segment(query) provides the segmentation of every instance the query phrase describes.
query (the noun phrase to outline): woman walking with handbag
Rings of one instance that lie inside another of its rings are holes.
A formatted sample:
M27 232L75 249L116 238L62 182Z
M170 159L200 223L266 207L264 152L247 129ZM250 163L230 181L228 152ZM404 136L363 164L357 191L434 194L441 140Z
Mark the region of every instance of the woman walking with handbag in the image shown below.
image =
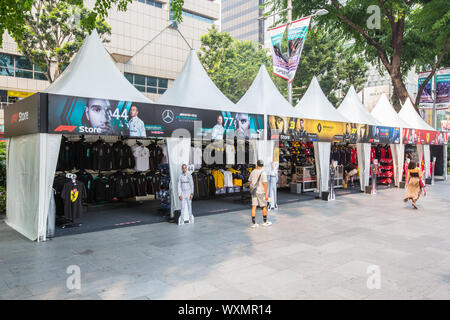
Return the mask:
M419 167L417 167L415 161L410 161L407 174L406 181L407 192L404 198L404 203L411 199L412 205L415 209L418 209L416 203L420 196L421 190L420 180L422 179L422 172Z

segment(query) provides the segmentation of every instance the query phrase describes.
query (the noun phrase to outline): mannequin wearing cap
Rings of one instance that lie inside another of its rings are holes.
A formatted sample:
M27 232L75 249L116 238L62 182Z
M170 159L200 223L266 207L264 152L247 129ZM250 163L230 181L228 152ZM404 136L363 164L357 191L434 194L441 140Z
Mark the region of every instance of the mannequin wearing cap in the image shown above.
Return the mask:
M179 225L184 224L185 221L189 220L189 223L194 223L194 217L192 213L192 201L194 190L193 178L192 178L191 174L187 172L187 165L183 163L182 168L182 173L179 177L178 182L178 195L181 202L181 213L178 221Z

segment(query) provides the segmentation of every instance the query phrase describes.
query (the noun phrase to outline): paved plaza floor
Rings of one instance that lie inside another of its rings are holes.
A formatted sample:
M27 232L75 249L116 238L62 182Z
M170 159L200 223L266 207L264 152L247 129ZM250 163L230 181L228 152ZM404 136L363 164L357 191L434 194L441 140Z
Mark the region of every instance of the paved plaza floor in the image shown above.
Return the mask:
M406 206L401 200L405 190L393 189L379 191L378 195L352 194L339 197L333 202L315 200L283 204L276 213L269 213L274 225L266 228L249 229L250 211L241 211L198 217L193 225L178 226L174 224L160 223L62 237L43 243L31 242L0 221L0 298L5 299L450 299L450 182L439 182L429 187L427 196L420 199L418 211ZM67 267L77 265L81 273L81 289L68 290L67 284Z

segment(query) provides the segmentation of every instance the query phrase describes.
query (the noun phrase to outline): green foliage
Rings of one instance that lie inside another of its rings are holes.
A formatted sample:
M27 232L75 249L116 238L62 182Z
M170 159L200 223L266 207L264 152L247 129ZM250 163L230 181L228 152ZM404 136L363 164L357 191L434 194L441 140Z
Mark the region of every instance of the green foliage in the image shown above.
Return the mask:
M441 64L448 65L449 57L448 49L450 36L449 22L450 16L450 0L422 0L416 1L394 0L348 0L344 1L336 0L313 0L309 1L293 0L293 18L309 15L320 9L326 9L329 14L313 18L319 23L316 27L331 31L338 31L343 40L354 40L354 51L363 54L367 61L379 67L380 71L387 70L392 80L395 98L397 104L407 97L407 93L404 81L407 72L416 66L421 68L430 69L433 64L435 56L443 56ZM369 28L367 23L373 12L366 11L370 5L376 5L380 10L380 28ZM287 0L270 0L267 5L274 4L272 11L278 11L287 7ZM282 21L286 21L286 12L281 14Z
M182 13L182 9L184 4L184 0L170 0L170 5L171 19L179 23L181 23L183 20Z
M14 38L21 38L26 26L25 19L26 15L31 13L33 5L39 0L0 0L0 45L1 47L4 31L7 31ZM127 5L133 1L131 0L96 0L94 7L88 15L84 16L80 22L90 33L96 26L96 21L100 18L105 18L108 14L108 10L112 8L115 5L119 11L126 11ZM68 4L75 5L81 7L83 6L84 0L64 0Z
M93 17L95 18L94 25L100 35L109 34L111 29L104 19L91 10L83 7L82 1L50 0L35 0L33 4L33 12L24 14L25 26L21 35L15 36L15 40L18 45L19 51L33 63L43 70L49 82L53 82L69 63L71 58L80 48L85 38L91 30L87 21ZM56 68L51 68L56 61Z
M227 33L220 33L213 25L207 34L201 36L201 46L199 56L200 61L210 77L217 87L232 101L236 102L243 96L250 86L259 69L261 64L265 64L270 74L272 70L272 62L271 57L266 50L258 47L258 45L250 41L241 41L235 40ZM286 93L286 86L285 81L278 78L274 80L278 88L282 93Z
M308 31L298 69L293 83L295 100L303 95L310 83L313 76L317 76L322 89L330 101L335 105L342 99L341 93L345 94L352 84L356 90L360 90L367 79L366 73L368 68L363 57L354 52L354 46L345 42L340 36L338 32L330 32L315 26Z

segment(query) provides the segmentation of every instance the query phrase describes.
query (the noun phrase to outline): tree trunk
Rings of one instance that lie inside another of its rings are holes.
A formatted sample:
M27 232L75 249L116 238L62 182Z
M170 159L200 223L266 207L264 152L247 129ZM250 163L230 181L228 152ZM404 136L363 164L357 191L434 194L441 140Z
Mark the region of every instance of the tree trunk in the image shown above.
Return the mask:
M391 79L393 87L393 101L394 107L397 112L401 109L402 106L409 97L409 94L407 90L401 75L401 73L397 72L390 74Z

